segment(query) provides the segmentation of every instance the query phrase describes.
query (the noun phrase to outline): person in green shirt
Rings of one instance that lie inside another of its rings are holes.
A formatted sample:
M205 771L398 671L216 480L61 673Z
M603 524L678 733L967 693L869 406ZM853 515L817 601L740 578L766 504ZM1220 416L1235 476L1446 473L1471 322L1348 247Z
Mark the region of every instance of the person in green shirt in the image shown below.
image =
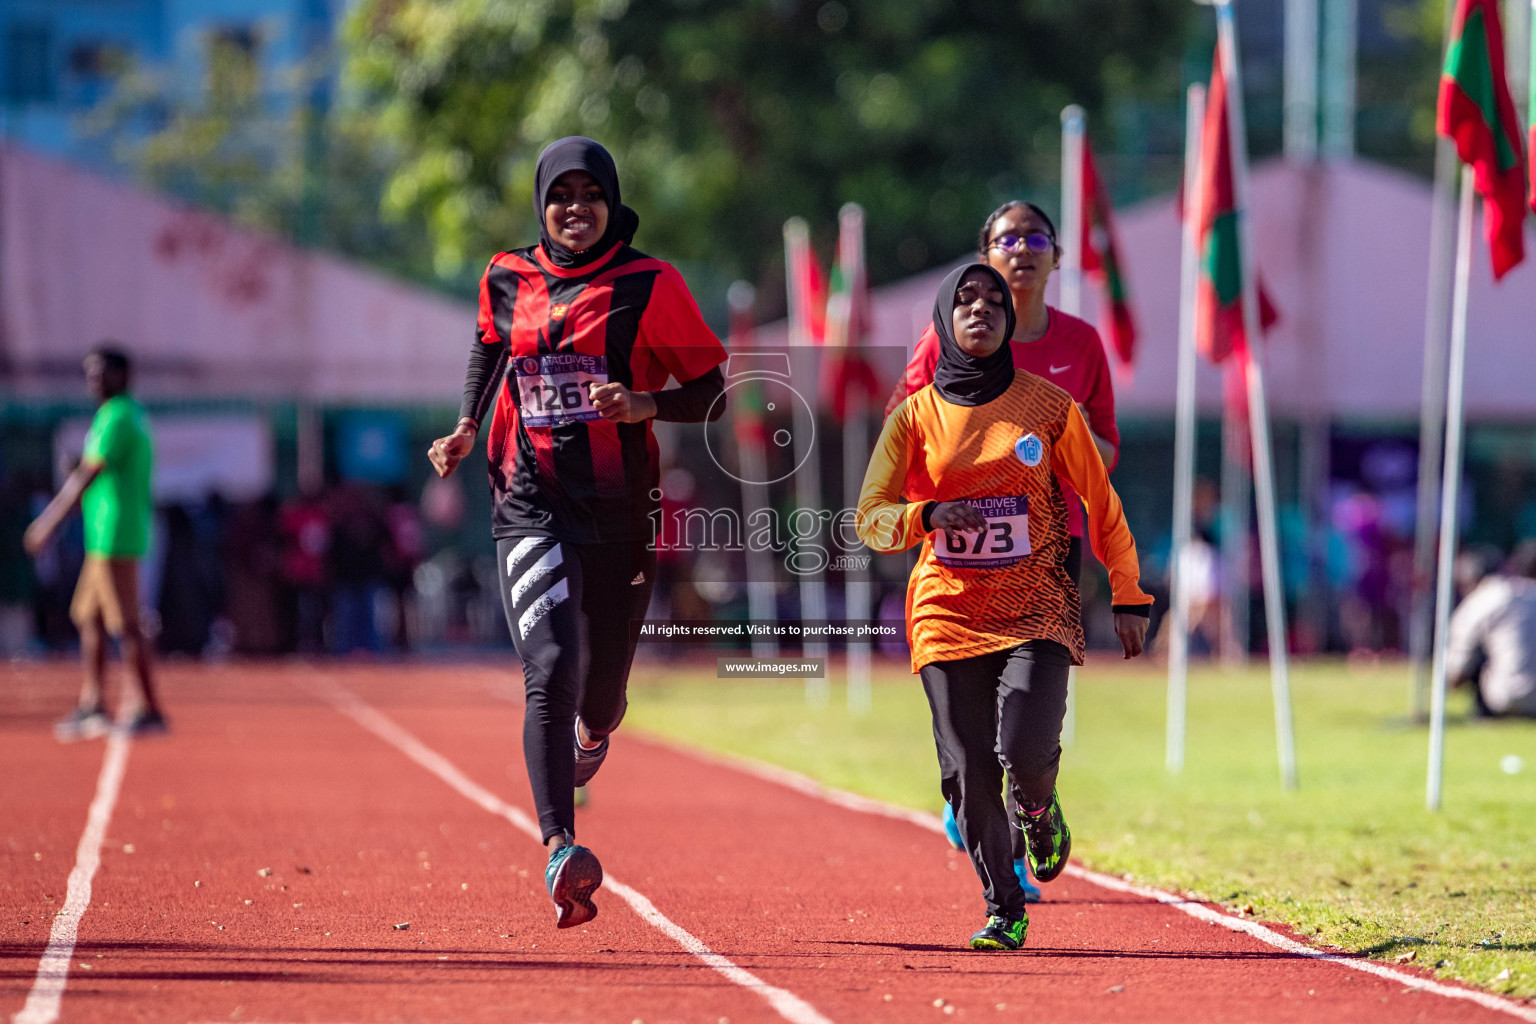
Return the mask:
M87 434L82 458L51 502L27 529L23 542L29 554L36 556L79 502L84 522L85 557L70 612L80 634L85 679L76 710L55 725L55 734L63 741L103 735L110 724L103 701L102 682L107 655L107 636L117 637L136 686L137 700L122 709L121 725L133 736L165 732L166 725L153 682L150 646L140 625L138 567L147 550L153 510L151 490L153 447L143 408L129 395L130 361L123 351L105 344L92 350L83 363L89 390L99 404Z

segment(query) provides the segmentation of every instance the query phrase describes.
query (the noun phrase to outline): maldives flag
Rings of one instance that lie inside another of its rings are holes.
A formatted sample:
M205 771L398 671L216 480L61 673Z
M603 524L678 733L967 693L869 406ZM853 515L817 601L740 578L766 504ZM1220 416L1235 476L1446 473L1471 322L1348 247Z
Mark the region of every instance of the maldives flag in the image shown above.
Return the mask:
M810 245L808 227L802 218L795 217L785 222L784 233L786 248L786 275L790 344L823 344L825 340L827 289L826 276Z
M1483 196L1485 234L1489 242L1496 281L1523 259L1523 228L1526 183L1522 151L1523 142L1505 73L1504 42L1495 0L1458 0L1440 83L1436 132L1453 140L1461 160L1471 168L1476 189Z
M831 293L826 304L825 340L828 347L837 349L823 378L826 390L826 400L838 422L846 419L851 396L856 392L862 396L866 407L881 396L871 365L857 350L867 342L872 316L865 257L864 232L864 212L858 204L848 203L841 209L839 219L839 243L831 277Z
M1228 105L1230 99L1228 78L1217 47L1202 131L1199 183L1200 203L1194 214L1198 219L1198 280L1196 310L1196 339L1199 350L1212 362L1220 363L1236 350L1246 357L1249 350L1242 313L1244 268L1241 259L1239 217L1245 214L1236 207L1233 154ZM1278 320L1278 312L1260 283L1257 288L1260 328L1264 332Z
M1079 241L1079 251L1082 255L1082 268L1103 288L1104 306L1103 327L1110 337L1113 349L1122 368L1128 370L1132 367L1137 330L1129 301L1125 277L1118 257L1109 192L1103 180L1098 174L1090 146L1084 137L1082 152L1082 237Z

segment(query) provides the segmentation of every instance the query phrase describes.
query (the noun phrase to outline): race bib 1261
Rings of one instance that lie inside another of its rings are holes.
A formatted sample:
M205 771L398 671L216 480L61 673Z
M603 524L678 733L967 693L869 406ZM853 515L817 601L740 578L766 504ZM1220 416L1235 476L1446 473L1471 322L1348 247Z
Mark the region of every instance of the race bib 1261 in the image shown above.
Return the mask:
M590 401L590 387L608 383L605 357L576 353L552 353L543 355L516 357L514 361L522 421L526 427L548 427L572 423L593 421L602 418Z
M987 529L976 534L958 533L952 537L948 531L936 530L933 541L933 550L937 561L946 567L979 569L1005 567L1020 561L1031 553L1027 496L1010 496L965 499L968 503L985 518Z

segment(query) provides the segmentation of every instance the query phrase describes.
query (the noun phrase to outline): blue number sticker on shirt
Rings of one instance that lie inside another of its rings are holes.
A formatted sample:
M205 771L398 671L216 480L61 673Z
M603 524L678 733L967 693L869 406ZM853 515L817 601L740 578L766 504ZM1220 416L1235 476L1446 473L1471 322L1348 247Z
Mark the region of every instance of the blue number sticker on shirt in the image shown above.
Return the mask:
M1045 447L1043 442L1032 432L1019 438L1014 445L1014 451L1017 458L1027 467L1034 467L1040 464L1044 456Z

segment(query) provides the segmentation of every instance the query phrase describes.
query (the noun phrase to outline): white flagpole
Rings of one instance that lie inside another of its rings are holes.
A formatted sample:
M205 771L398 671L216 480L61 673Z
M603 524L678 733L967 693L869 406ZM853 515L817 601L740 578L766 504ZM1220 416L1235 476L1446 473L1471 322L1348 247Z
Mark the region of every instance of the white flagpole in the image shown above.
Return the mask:
M802 217L791 217L784 225L789 337L796 384L812 388L816 381L814 339L808 336L809 314L802 306L810 297L797 294L794 269L809 257L810 247L808 225ZM818 396L813 393L804 402L794 401L794 450L807 452L808 456L795 474L797 513L806 511L819 516L822 509L819 448L816 444L814 415L811 409ZM800 619L803 624L824 622L827 616L824 574L820 572L801 574L799 585ZM806 700L813 704L826 704L830 698L830 682L824 677L806 679ZM826 659L827 643L815 641L802 644L804 657Z
M1170 553L1171 597L1165 766L1172 773L1180 772L1184 766L1189 632L1188 582L1185 561L1193 533L1192 499L1195 455L1196 413L1196 362L1195 309L1198 284L1198 255L1199 217L1203 202L1200 192L1201 139L1205 114L1205 87L1194 83L1187 90L1180 310L1178 343L1173 523L1173 541Z
M1286 159L1293 164L1308 165L1316 160L1318 148L1318 109L1319 0L1285 0L1283 92L1283 149Z
M1221 591L1224 617L1222 640L1222 662L1230 669L1246 668L1249 660L1251 582L1249 513L1253 491L1249 462L1252 442L1248 422L1235 410L1230 391L1236 370L1234 363L1222 366L1223 412L1221 439L1222 462L1220 483L1221 503L1221 528L1220 547L1224 578Z
M1060 279L1059 309L1073 316L1082 316L1082 260L1081 244L1084 212L1083 181L1083 150L1087 116L1082 108L1074 103L1061 110L1062 134L1062 168L1061 237L1063 241L1063 255L1059 271Z
M1062 130L1062 201L1061 205L1063 256L1060 271L1059 308L1070 316L1082 316L1083 221L1086 201L1083 192L1083 155L1086 126L1086 113L1076 104L1065 107L1061 112ZM1073 666L1069 671L1066 709L1062 725L1061 742L1069 747L1075 743L1077 667Z
M847 297L846 308L837 311L842 323L841 340L850 349L864 340L853 336L855 303L865 284L864 239L864 211L857 203L847 203L840 209L838 263L851 279L844 282ZM862 482L862 470L869 457L867 396L861 390L846 398L843 440L844 509L856 509ZM873 644L867 639L850 639L847 643L847 708L854 715L867 714L872 708L871 665ZM845 570L846 619L857 624L873 618L871 575L867 566Z
M1252 210L1248 194L1248 172L1240 71L1234 19L1230 0L1223 0L1217 6L1219 38L1222 60L1228 76L1228 109L1235 198L1238 211L1239 245L1242 273L1242 310L1248 347L1247 384L1262 567L1280 775L1283 787L1290 790L1298 786L1288 669L1287 629L1281 576L1271 447L1262 370L1262 345L1251 227Z
M1454 267L1454 247L1451 243L1457 199L1456 194L1459 163L1452 140L1437 135L1432 196L1424 351L1414 553L1409 628L1409 650L1413 671L1410 681L1409 703L1410 717L1418 721L1428 715L1434 611L1432 575L1435 563L1436 513L1443 453L1449 314ZM1454 16L1454 3L1445 4L1442 36L1448 42Z
M1463 433L1463 399L1473 217L1473 174L1463 167L1457 230L1457 241L1447 389L1447 423L1441 493L1439 547L1435 615L1426 805L1429 810L1439 810L1442 802L1445 714L1447 683L1446 646L1453 593L1452 588L1453 566L1456 552L1457 514L1460 493Z
M1409 698L1410 715L1417 720L1427 713L1433 622L1433 587L1429 583L1435 562L1436 512L1445 424L1448 312L1451 301L1454 249L1449 240L1454 231L1457 161L1453 141L1442 137L1437 139L1429 247L1430 275L1427 288L1414 558L1410 630L1410 651L1413 668Z
M747 589L749 617L755 621L766 622L776 618L773 560L770 551L747 544L745 555L748 576ZM765 453L759 440L754 438L739 445L742 468L741 486L743 523L756 511L771 506L767 485L760 482L767 479ZM755 289L747 281L735 281L728 290L727 298L733 317L749 317L755 303ZM754 637L750 643L754 658L772 658L778 655L778 642L770 637Z

